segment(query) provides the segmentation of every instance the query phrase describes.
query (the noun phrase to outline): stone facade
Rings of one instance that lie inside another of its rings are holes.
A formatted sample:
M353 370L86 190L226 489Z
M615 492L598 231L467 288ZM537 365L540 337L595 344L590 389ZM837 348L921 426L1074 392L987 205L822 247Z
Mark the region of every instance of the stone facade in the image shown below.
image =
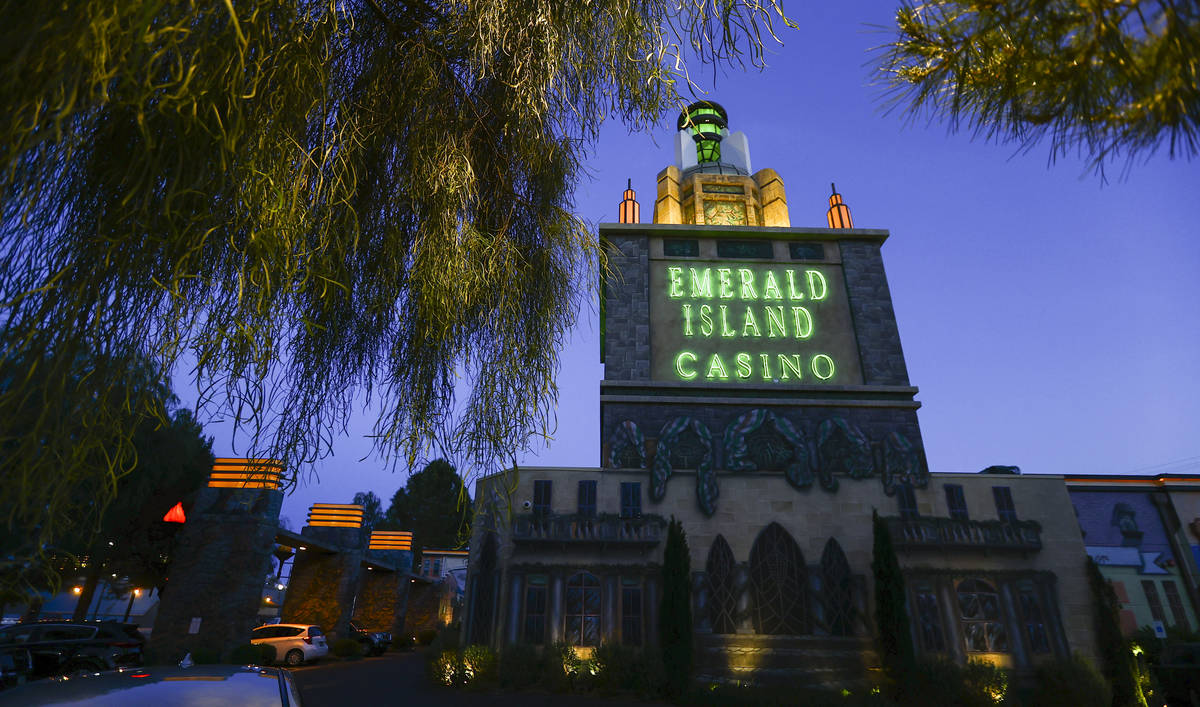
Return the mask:
M929 474L918 418L917 389L910 384L881 253L886 230L791 228L781 179L770 169L750 175L748 147L739 141L735 159L696 164L677 135L677 163L660 173L653 224L601 224L599 235L609 257L602 289L601 461L598 468L520 468L479 479L467 585L467 640L496 646L564 640L587 650L603 642L654 646L668 518L679 519L688 539L697 671L703 680L798 683L855 689L870 682L880 661L873 651L873 513L878 513L894 537L906 585L914 644L920 653L958 660L982 658L1030 675L1037 664L1076 653L1096 657L1084 548L1062 477L988 473Z
M900 498L885 495L880 478L840 478L837 493L795 491L778 472L719 473L722 492L720 511L708 518L697 504L694 472L680 471L660 504L644 498L641 519L647 528L672 515L681 521L687 533L693 577L693 606L700 670L710 678L766 681L824 669L822 680L844 685L863 681L878 661L869 644L873 637L872 510L891 520L909 588L915 645L922 651L963 661L974 656L1027 671L1042 661L1078 652L1094 658L1091 605L1084 567L1083 545L1061 477L934 473L927 488L913 490L919 521L950 523L946 485L961 487L970 520L979 528L1002 527L991 488L1008 487L1020 521L1036 527L1034 544L949 542L940 537L905 544ZM490 614L493 628L490 640L499 646L524 640L528 574L546 575L546 641L562 639L566 624L567 581L581 571L597 575L601 597L600 627L603 640L619 640L624 620L616 587L636 583L647 593L640 615L647 644L656 640L646 608L653 606L665 536L649 533L642 543L591 537L577 507L579 482L596 482L596 522L622 515L622 484L639 483L644 494L650 482L645 470L525 468L480 480L476 496L488 503L471 548L482 547L488 533L495 532L497 552L489 610L469 610L472 617ZM811 627L802 635L771 635L756 630L752 569L755 548L771 525L778 525L795 542L809 581ZM958 614L957 588L970 579L993 586L1004 606L995 622L1008 638L1003 651L976 651L967 639L968 621ZM714 625L712 555L718 543L728 548L734 565L732 631ZM832 539L841 550L849 570L843 590L849 620L838 630L829 617L822 564ZM549 482L550 517L564 520L565 533L543 532L546 542L530 542L526 502L535 499L537 482ZM919 620L931 592L936 603L941 644L921 640ZM488 525L486 509L511 509L515 522ZM1027 584L1034 604L1020 605ZM1042 626L1032 638L1028 623ZM813 660L789 663L787 656ZM479 560L473 549L472 568Z
M408 600L410 596L413 582L411 575L412 565L412 551L373 551L369 553L396 568L392 572L378 566L368 567L362 578L362 582L354 602L353 621L365 630L390 632L394 637L404 635Z
M303 536L319 542L298 551L294 562L282 611L282 622L319 625L333 640L348 636L356 595L366 572L363 564L366 532L358 528L346 528L305 526L301 531Z
M258 623L257 616L263 592L263 581L272 568L272 555L283 494L278 491L258 489L205 488L199 493L188 520L179 533L177 546L169 572L169 581L161 597L148 652L156 659L165 662L178 662L187 653L202 649L224 655L234 647L247 642L251 631Z

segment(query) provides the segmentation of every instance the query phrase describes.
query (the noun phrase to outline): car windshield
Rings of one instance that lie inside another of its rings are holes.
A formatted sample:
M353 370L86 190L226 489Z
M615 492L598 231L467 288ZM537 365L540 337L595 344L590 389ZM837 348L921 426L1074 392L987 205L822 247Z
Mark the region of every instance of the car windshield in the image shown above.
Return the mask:
M32 626L18 626L16 627L11 627L0 630L0 644L19 643L24 643L29 642L36 627Z
M91 638L97 631L97 627L87 626L59 625L52 625L48 626L44 626L39 641L81 640Z

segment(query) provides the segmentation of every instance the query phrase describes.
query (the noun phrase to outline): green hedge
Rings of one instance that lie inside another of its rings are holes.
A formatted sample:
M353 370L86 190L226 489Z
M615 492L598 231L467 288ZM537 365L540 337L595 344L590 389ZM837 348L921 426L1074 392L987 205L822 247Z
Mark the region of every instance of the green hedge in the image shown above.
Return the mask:
M274 646L267 644L242 644L232 648L228 662L232 664L240 664L269 665L276 660L276 652Z
M356 640L351 638L342 638L333 642L331 649L333 655L343 658L354 658L361 657L363 653L362 644Z
M1060 705L1112 705L1112 692L1093 666L1077 654L1070 659L1040 665L1036 672L1035 688L1024 701L1024 707L1056 707Z

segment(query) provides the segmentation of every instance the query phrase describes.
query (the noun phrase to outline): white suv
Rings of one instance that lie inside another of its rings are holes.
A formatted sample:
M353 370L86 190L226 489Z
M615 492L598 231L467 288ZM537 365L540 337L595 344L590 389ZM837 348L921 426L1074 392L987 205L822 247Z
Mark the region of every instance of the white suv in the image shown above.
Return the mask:
M257 645L269 645L275 647L275 660L290 666L296 666L302 663L326 656L329 651L324 633L319 626L296 624L274 624L262 626L253 630L250 643Z

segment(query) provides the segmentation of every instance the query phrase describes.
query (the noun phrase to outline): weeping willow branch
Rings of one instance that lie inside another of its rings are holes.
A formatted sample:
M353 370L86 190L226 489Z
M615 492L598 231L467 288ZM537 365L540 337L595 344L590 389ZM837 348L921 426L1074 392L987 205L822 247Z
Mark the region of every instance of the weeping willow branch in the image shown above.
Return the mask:
M119 398L130 382L118 364L91 371L83 387L71 363L76 352L130 350L129 357L161 361L166 376L187 362L209 414L232 418L251 443L250 455L279 457L293 473L324 454L358 401L382 411L376 424L378 448L393 458L417 458L440 429L453 428L457 447L478 464L512 457L553 423L559 350L602 260L595 237L573 213L572 190L603 119L615 116L634 129L646 129L681 107L688 84L681 52L712 62L761 66L764 40L784 18L778 2L544 1L247 0L182 4L163 0L80 0L69 8L35 3L0 3L0 286L0 442L5 445L0 508L9 541L1 550L14 567L47 551L74 510L71 489L93 478L101 505L130 461L125 451L136 422L128 411L91 412L97 395ZM459 379L465 377L469 400L454 400ZM68 429L54 410L82 416Z
M1012 2L937 0L918 4L905 3L896 14L897 40L885 46L879 71L892 90L893 106L948 119L953 129L961 125L986 138L1015 142L1027 149L1047 140L1052 160L1075 151L1087 156L1098 170L1123 154L1129 160L1148 157L1164 147L1170 157L1194 158L1200 145L1200 4L1162 0L1023 0Z

